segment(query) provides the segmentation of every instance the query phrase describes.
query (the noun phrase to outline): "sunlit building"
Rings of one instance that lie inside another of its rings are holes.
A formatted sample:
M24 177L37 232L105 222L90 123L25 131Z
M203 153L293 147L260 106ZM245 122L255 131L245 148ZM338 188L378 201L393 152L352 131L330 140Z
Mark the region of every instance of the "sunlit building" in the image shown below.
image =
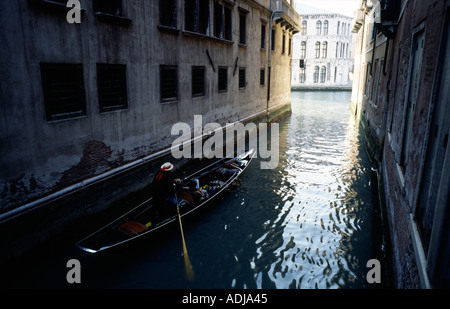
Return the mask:
M351 49L352 44L351 23L353 18L306 5L296 1L295 8L302 17L301 31L293 37L292 76L292 87L321 87L348 86L352 83L353 60Z

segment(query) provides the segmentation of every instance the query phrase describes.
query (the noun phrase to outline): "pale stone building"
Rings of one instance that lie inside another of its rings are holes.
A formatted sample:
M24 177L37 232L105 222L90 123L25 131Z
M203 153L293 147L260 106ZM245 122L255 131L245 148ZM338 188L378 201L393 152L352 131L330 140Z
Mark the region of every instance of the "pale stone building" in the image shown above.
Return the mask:
M353 59L351 50L352 44L351 23L353 18L336 13L326 11L322 9L316 8L297 2L295 8L302 18L301 31L293 37L292 74L292 88L319 87L335 87L350 86L352 82Z

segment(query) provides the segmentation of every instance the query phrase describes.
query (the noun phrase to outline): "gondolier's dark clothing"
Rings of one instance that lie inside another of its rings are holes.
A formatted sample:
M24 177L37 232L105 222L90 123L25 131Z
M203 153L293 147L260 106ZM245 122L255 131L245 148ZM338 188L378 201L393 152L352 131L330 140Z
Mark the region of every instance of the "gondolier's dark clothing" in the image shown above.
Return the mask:
M166 197L173 197L175 194L175 190L172 176L170 172L165 172L160 170L155 176L151 187L152 195L156 205L159 208L164 206Z

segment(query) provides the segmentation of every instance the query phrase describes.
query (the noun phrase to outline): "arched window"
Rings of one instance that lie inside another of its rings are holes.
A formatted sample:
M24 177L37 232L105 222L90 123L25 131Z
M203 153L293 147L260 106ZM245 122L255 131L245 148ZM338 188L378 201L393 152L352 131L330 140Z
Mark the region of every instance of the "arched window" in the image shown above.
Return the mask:
M316 34L319 35L321 34L322 24L322 23L319 19L316 23Z
M337 26L337 35L339 35L340 29L340 21L338 21Z
M316 42L315 45L315 58L320 58L320 42Z
M319 68L320 67L316 66L315 65L313 75L313 79L314 83L318 83L319 77Z
M307 33L307 22L308 21L304 20L302 21L301 34L302 35L306 35Z
M329 26L328 20L325 20L323 24L323 35L328 35L328 24Z
M306 42L304 41L301 42L300 55L300 59L305 59L306 57Z
M324 66L322 66L320 72L320 82L323 83L325 82L326 74L326 67Z
M322 43L322 58L327 58L327 43L326 41Z
M304 83L305 81L305 69L303 68L300 69L299 79L300 83Z

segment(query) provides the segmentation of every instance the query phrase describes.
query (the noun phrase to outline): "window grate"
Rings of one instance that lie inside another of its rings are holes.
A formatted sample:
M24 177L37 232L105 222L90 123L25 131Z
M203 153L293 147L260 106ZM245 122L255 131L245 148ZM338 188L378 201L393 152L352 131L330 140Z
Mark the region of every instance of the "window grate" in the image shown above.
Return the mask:
M205 95L205 67L192 67L192 96L201 96Z
M125 109L128 107L127 102L126 69L126 65L110 64L97 64L97 81L98 93L100 112L106 112L116 110Z
M77 117L81 116L86 114L85 96L84 91L83 72L81 64L67 64L42 63L40 64L42 83L47 120L51 121Z

